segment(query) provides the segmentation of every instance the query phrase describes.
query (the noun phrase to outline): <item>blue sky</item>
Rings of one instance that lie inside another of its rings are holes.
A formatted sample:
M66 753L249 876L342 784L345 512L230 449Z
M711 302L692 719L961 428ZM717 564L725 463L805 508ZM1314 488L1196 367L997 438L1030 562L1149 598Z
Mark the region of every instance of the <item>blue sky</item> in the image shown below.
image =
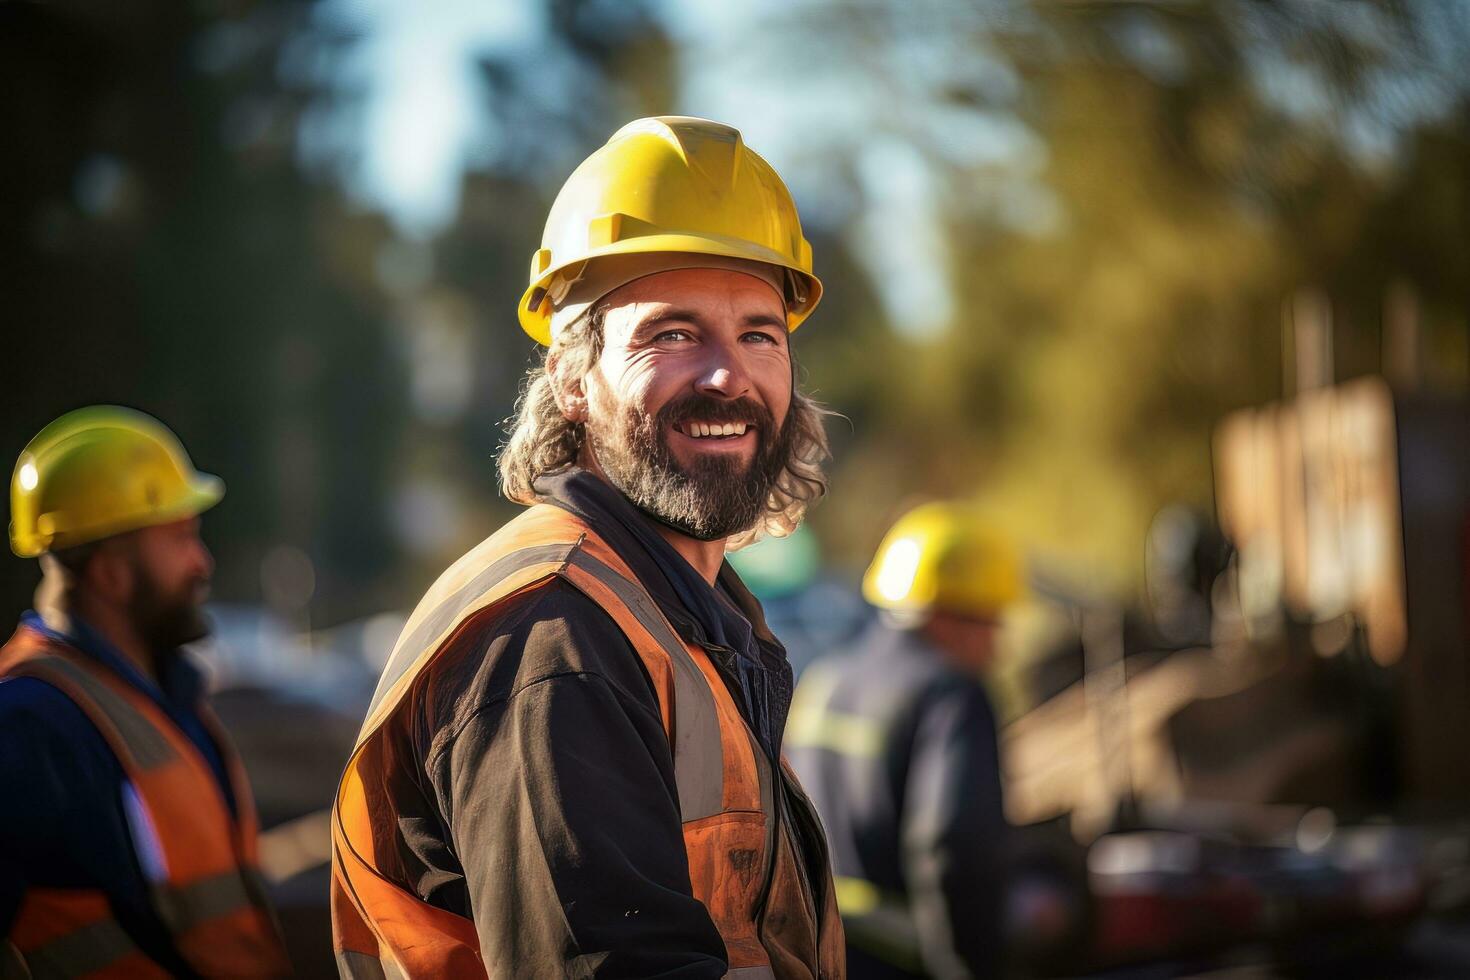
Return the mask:
M871 130L871 114L887 81L869 74L855 93L852 73L818 65L793 89L789 72L761 71L760 7L778 11L784 6L759 0L739 6L700 0L668 5L664 22L679 51L680 95L668 112L710 116L730 123L789 180L807 222L849 226L858 259L883 275L874 278L903 328L921 332L939 327L951 317L943 237L936 221L942 202L927 159L906 141L882 133L854 145L853 136ZM538 4L465 0L435 0L406 5L384 0L329 0L317 14L325 28L354 39L345 62L334 66L333 84L361 98L351 123L358 131L333 137L354 144L344 179L353 196L386 212L403 235L427 240L455 218L462 171L485 141L494 139L478 114L477 55L533 45L542 29ZM948 145L963 145L966 155L1008 163L1019 148L1033 153L1016 126L979 119L948 134ZM920 308L911 301L914 294L929 297Z

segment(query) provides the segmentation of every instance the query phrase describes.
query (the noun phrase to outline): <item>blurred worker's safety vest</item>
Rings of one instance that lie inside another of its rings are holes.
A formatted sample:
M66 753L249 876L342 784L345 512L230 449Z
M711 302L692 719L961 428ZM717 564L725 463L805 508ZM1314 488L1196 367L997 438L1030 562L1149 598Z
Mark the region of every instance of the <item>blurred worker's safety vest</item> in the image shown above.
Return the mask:
M291 973L257 869L255 813L245 773L207 709L199 714L225 763L239 815L232 816L213 770L198 749L153 700L79 650L23 625L0 651L0 678L32 677L51 685L73 700L107 741L135 795L136 819L150 832L149 855L139 855L150 879L152 905L184 961L199 975L210 977L282 977ZM140 950L113 916L107 895L98 889L31 887L25 893L7 939L34 977L167 978L171 973Z
M339 969L347 977L470 977L487 975L472 920L435 907L380 873L374 854L373 823L390 824L397 818L378 790L391 768L409 763L393 756L393 740L380 736L407 713L396 711L419 675L471 619L491 615L508 600L559 579L569 582L608 612L637 652L654 686L672 753L693 895L704 903L727 948L731 977L840 977L845 946L829 879L822 908L814 908L803 881L792 829L777 818L777 792L797 793L795 778L784 764L775 772L746 724L717 669L701 648L682 642L656 604L624 562L586 523L558 507L533 506L460 560L433 587L407 623L386 668L338 792L333 822L333 922ZM786 914L764 916L767 906Z

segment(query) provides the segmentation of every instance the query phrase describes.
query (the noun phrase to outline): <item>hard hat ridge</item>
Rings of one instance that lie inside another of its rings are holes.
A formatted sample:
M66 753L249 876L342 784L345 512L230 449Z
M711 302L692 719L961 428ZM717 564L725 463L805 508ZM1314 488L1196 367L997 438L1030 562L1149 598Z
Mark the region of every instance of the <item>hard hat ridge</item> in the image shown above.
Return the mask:
M725 158L726 174L738 161L737 150L744 148L740 131L727 125L698 117L684 116L658 116L635 119L617 130L609 140L608 145L628 137L641 134L657 136L677 148L685 162L711 170L719 159L719 154L710 150L711 144L724 144L730 149Z
M752 261L776 267L786 284L788 328L794 330L819 302L822 287L812 272L811 246L802 235L798 213L788 189L768 163L745 145L737 129L695 117L665 116L634 120L620 129L572 173L552 204L540 247L532 258L529 283L518 310L522 327L541 344L551 343L551 318L566 290L565 281L582 279L587 265L618 256L682 253L682 267L700 267L699 256Z

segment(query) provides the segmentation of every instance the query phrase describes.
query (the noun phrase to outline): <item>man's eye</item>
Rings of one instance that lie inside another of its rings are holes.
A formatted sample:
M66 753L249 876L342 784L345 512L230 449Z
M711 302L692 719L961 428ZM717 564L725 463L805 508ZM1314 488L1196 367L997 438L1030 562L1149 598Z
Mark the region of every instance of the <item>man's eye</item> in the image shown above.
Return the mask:
M778 343L776 338L767 332L751 332L746 334L744 339L748 342L760 342L774 344Z
M659 333L655 338L656 341L680 341L689 339L689 335L687 331L683 330L670 330Z

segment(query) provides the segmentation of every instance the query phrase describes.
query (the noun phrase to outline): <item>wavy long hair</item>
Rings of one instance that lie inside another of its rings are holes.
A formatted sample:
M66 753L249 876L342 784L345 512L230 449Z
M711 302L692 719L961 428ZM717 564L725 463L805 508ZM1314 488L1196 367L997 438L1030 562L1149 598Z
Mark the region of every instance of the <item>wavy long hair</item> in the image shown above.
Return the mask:
M585 424L567 419L556 402L556 376L585 378L602 354L605 307L598 307L561 329L539 364L528 369L509 429L509 436L498 457L502 491L509 500L528 505L540 500L533 486L540 477L576 463L586 440ZM823 419L833 413L793 387L793 400L785 424L792 427L790 453L771 490L763 514L754 527L727 540L727 550L738 550L765 535L787 536L799 526L808 507L826 493L828 484L822 465L830 456Z

